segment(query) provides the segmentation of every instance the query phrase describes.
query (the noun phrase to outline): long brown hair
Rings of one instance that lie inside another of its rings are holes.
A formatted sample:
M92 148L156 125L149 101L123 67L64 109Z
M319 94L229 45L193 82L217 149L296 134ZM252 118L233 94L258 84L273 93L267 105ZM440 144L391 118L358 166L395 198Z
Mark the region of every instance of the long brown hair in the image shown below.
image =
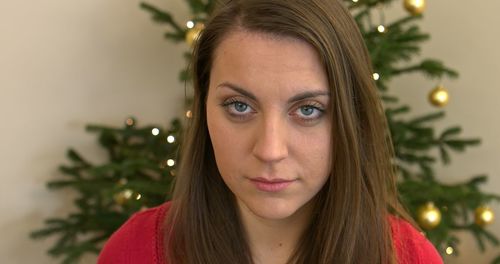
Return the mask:
M220 2L197 42L192 63L194 92L193 114L183 146L180 171L175 186L173 202L166 221L166 255L169 263L209 264L234 263L253 263L252 258L238 213L234 196L224 183L218 171L207 127L206 112L206 101L214 52L225 36L236 30L244 30L266 34L297 38L305 41L315 48L327 73L331 95L332 129L332 170L328 180L316 197L315 212L309 224L288 263L392 263L395 258L388 218L389 210L400 211L401 207L396 199L395 176L391 162L393 154L383 111L372 76L371 62L362 37L355 22L347 10L337 0L227 0Z

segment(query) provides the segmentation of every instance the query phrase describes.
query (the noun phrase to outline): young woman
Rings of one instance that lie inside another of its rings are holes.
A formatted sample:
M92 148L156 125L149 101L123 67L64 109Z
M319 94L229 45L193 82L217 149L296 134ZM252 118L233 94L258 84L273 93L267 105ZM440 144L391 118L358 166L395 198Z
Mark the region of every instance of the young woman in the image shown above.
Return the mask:
M334 0L242 0L238 1L222 1L207 24L196 45L192 64L195 89L193 115L183 147L180 172L177 178L173 200L159 207L136 214L112 236L101 253L98 263L186 263L209 264L354 263L443 263L436 250L418 231L405 221L396 195L391 146L386 121L372 76L369 57L357 26L342 4Z

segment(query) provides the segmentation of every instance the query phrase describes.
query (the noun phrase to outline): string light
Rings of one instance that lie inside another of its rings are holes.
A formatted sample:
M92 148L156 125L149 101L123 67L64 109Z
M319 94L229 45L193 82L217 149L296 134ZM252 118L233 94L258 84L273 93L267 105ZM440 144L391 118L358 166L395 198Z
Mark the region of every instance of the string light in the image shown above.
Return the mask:
M189 28L189 29L193 28L195 24L194 23L193 21L188 21L186 24L187 28Z
M133 191L129 189L127 189L122 192L124 198L126 199L130 199L131 196L132 198L133 192Z
M171 143L175 142L175 137L171 135L167 137L167 142L169 143Z
M169 159L168 161L167 159L167 165L171 167L175 165L175 161L173 159Z
M378 32L383 33L385 32L385 27L383 25L379 25L377 28L377 30Z
M453 247L450 246L446 248L446 253L447 255L451 255L455 252L454 251Z
M357 3L359 1L357 0L352 0L352 2Z
M377 81L378 80L380 79L380 75L377 73L373 73L373 79Z
M153 128L151 132L153 133L151 134L155 136L159 135L160 131L158 128Z
M142 196L141 194L136 194L138 195L134 198L137 200L140 200Z

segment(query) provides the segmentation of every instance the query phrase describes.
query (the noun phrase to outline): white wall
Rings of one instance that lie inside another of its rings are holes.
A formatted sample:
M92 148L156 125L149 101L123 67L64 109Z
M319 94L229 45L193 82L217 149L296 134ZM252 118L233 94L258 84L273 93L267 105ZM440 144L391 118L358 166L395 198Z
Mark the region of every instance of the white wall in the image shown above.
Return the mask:
M181 52L187 47L173 44L162 39L164 28L152 23L148 14L138 8L139 1L101 0L72 1L43 0L39 1L0 1L0 148L0 173L2 180L0 187L0 234L0 263L55 263L44 252L54 240L34 242L28 238L29 231L40 227L43 219L56 215L64 215L72 200L72 194L68 192L48 192L44 186L47 181L58 177L57 166L65 161L64 153L69 146L75 147L96 162L104 156L92 136L84 131L84 125L90 122L119 126L128 115L134 114L142 124L156 123L165 124L180 113L184 91L176 76L183 63ZM461 79L443 82L451 91L451 102L447 109L447 119L439 127L449 124L462 124L466 136L480 136L483 140L482 146L453 157L453 162L450 167L439 169L441 179L450 183L466 179L475 174L486 173L490 175L490 180L483 190L500 192L500 138L499 106L496 99L500 96L500 54L497 49L500 44L498 11L500 7L500 1L483 1L472 6L465 1L442 0L430 2L421 27L432 34L432 39L424 48L423 55L439 58L460 71ZM393 87L405 87L397 93L414 106L416 112L424 113L433 109L427 103L426 94L436 83L415 75L394 81ZM466 235L461 248L462 257L448 259L448 263L485 263L500 252L498 248L480 255L472 238ZM183 0L165 1L156 0L151 2L174 12L179 21L186 20L188 12ZM391 17L403 12L399 6L393 5L387 16ZM500 236L500 223L488 227ZM494 207L500 218L500 207L497 203ZM95 260L90 257L84 263L91 263Z
M1 1L0 6L0 173L2 181L0 185L0 234L0 263L55 263L44 252L54 240L35 242L28 238L29 231L42 226L43 219L56 215L66 215L68 206L72 201L72 195L64 192L48 192L44 186L47 181L58 178L57 166L66 161L65 152L70 145L81 151L92 160L99 161L103 155L96 142L94 136L85 132L83 127L89 122L120 126L128 115L134 114L141 124L155 123L165 125L182 111L181 101L184 97L184 86L177 80L178 73L184 62L181 52L185 49L185 45L175 45L163 39L164 27L153 24L148 13L139 9L139 1L101 0L70 1L56 0L30 1ZM188 11L183 1L148 1L172 10L177 10L175 16L184 19Z

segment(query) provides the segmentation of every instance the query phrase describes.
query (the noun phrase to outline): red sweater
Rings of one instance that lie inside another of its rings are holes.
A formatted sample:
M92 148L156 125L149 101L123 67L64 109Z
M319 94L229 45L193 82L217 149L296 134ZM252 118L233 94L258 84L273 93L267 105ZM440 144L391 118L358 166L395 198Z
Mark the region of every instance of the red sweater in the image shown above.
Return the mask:
M105 245L98 258L98 264L108 264L112 263L121 264L136 264L140 263L155 264L169 264L164 256L162 224L167 211L170 207L170 201L162 205L134 214L129 220L112 235ZM407 222L395 218L391 218L392 236L398 259L400 264L442 264L443 262L440 256L432 244L420 233Z

